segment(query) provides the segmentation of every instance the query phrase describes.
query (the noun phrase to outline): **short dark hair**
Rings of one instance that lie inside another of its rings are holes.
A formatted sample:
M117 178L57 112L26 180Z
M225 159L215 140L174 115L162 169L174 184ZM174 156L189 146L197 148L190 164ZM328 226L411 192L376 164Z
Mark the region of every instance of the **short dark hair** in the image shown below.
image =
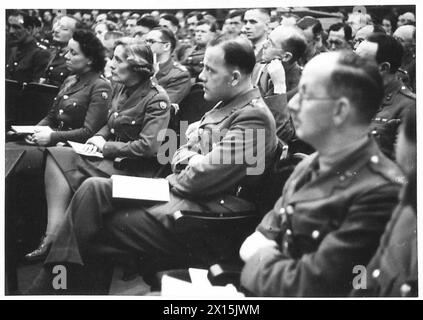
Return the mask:
M244 11L242 10L238 10L234 9L236 10L231 10L228 14L226 19L231 18L237 17L240 16L242 21L242 19L244 14Z
M204 17L202 13L198 11L193 11L189 12L186 16L185 19L186 20L194 16L196 17L199 22L200 20L204 19Z
M160 31L162 40L170 43L171 45L171 52L173 52L176 46L176 39L175 35L172 31L167 28L162 27L159 27L152 29L152 31L155 30Z
M373 33L379 33L386 34L386 32L384 28L380 25L378 24L374 24L373 27Z
M390 21L391 25L392 33L396 30L397 26L397 19L394 15L390 13L390 14L385 15L382 19L382 21L383 23L383 20L387 20Z
M376 59L377 63L389 62L390 66L390 73L395 73L402 64L403 50L401 43L392 36L381 33L372 33L367 37L367 41L379 44L376 54Z
M309 28L310 27L312 27L312 32L315 37L323 32L323 30L321 22L316 18L310 16L306 16L302 18L297 22L297 25L300 29L305 30Z
M163 14L159 17L162 19L164 19L172 23L172 25L173 25L178 28L180 27L179 22L179 21L174 15L170 14Z
M282 45L285 51L289 51L292 55L292 60L290 61L294 62L298 60L305 52L307 47L307 43L302 31L302 30L296 27L291 27L294 31L291 36L284 41L283 41ZM294 32L297 31L299 32Z
M330 31L338 31L342 29L344 30L345 38L346 41L348 41L352 40L352 31L351 27L348 24L340 22L338 23L332 24L329 28L328 33L330 33Z
M31 28L41 27L41 21L37 18L33 16L25 15L24 18L24 22L23 24L24 28L32 27Z
M143 26L149 28L150 30L157 27L159 25L156 19L151 15L144 15L137 21L137 25L139 26Z
M356 109L359 120L365 123L370 123L382 102L384 94L383 82L376 63L367 59L361 57L349 50L344 50L339 52L339 57L335 68L330 77L328 88L328 93L332 96L336 97L343 96L347 97L352 103Z
M106 64L105 49L101 42L95 35L93 32L87 30L83 30L79 29L81 30L76 30L73 34L73 39L78 43L83 54L88 58L92 60L92 64L91 66L94 71L99 72L103 72Z
M256 62L256 60L253 48L250 42L243 38L239 37L232 39L225 35L221 35L214 39L209 43L209 47L221 46L224 52L224 60L226 64L240 69L244 73L248 75L252 73Z
M218 30L219 29L217 24L209 20L203 19L199 21L198 20L197 26L202 25L204 25L205 24L210 26L210 31L213 32L217 32Z

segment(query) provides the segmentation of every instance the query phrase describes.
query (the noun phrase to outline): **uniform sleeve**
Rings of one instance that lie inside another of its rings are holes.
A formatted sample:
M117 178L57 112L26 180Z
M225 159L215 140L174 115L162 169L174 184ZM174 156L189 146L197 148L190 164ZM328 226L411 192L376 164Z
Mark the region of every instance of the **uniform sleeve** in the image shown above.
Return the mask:
M41 77L43 77L49 61L51 53L47 50L41 50L35 55L34 60L34 69L32 77L32 81L38 83Z
M163 87L166 91L169 97L170 102L178 104L182 101L189 92L191 88L191 79L190 74L187 70L182 72L182 70L170 78L165 87L163 84Z
M94 135L98 136L101 136L107 141L111 136L112 135L110 131L109 125L107 123Z
M108 109L111 97L111 87L108 82L101 79L99 79L92 88L91 95L85 118L83 127L68 131L57 131L52 133L51 138L51 143L55 144L60 141L65 141L69 140L82 143L92 136L106 123L107 119Z
M186 156L189 160L187 166L181 171L168 177L170 183L177 191L188 194L192 196L199 195L208 196L220 193L231 188L244 177L245 177L249 169L257 170L256 174L262 174L264 170L265 156L273 146L270 142L258 140L259 131L263 132L266 131L269 125L264 114L258 110L253 109L248 112L244 112L235 119L232 125L221 140L214 145L208 153L203 152L195 157L186 146L178 154L180 161ZM254 159L249 155L256 155Z
M342 225L337 230L330 233L325 237L316 251L302 256L298 259L288 258L277 249L270 248L259 251L247 261L242 271L241 278L241 285L256 296L346 296L352 289L353 270L355 266L360 265L366 266L377 248L380 238L391 215L393 209L397 203L398 185L388 184L369 191L357 197L352 204Z
M277 136L286 143L289 143L295 136L295 130L291 121L290 115L287 106L287 98L286 94L271 94L263 98L266 104L269 108L273 115L276 123Z
M106 158L125 157L135 158L140 157L150 158L156 155L161 144L161 141L157 138L160 131L167 128L170 117L170 104L165 94L158 94L148 102L141 131L138 140L126 142L106 142L106 143L103 149L103 153Z

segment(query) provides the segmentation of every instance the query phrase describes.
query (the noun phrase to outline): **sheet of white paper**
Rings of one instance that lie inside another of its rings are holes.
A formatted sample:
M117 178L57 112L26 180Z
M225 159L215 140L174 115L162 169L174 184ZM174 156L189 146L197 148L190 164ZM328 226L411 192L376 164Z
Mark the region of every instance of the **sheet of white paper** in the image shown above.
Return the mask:
M170 200L169 187L169 182L165 179L161 179L145 178L128 176L118 175L113 175L111 176L113 183L112 194L114 198L137 199L142 200L161 201L166 202Z
M86 156L93 157L104 158L103 154L101 152L89 153L85 152L84 149L85 144L75 142L71 141L67 141L68 143L73 149L76 153Z
M44 131L48 132L52 132L53 130L48 126L24 126L12 125L11 127L13 131L17 132L15 133L26 134L33 134L36 132Z
M162 289L161 294L163 297L174 298L216 298L220 299L229 298L242 298L245 296L236 290L236 288L232 285L228 285L224 287L220 286L211 286L206 288L203 286L198 286L191 283L165 275L162 278Z
M200 286L211 287L212 285L208 279L207 277L208 271L209 270L193 268L188 268L192 284Z

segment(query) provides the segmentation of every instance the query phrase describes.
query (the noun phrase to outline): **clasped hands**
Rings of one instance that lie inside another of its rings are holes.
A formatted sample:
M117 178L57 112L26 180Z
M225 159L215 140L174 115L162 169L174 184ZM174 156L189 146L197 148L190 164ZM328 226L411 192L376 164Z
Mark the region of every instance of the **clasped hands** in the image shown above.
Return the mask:
M51 140L51 133L52 132L48 131L38 130L40 131L35 131L33 135L30 134L25 137L25 142L28 144L32 145L47 146L50 144Z

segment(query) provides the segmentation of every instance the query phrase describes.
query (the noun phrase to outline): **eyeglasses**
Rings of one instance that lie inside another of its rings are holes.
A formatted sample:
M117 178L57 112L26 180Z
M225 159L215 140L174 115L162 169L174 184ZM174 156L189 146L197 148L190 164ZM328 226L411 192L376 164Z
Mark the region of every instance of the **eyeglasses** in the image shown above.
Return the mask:
M150 45L152 45L156 43L163 43L161 44L166 43L168 42L159 41L153 40L155 39L146 39L144 40L145 44Z
M298 103L301 107L303 102L303 101L312 100L318 100L322 101L337 100L338 98L328 96L326 97L321 97L305 96L304 93L298 92Z

